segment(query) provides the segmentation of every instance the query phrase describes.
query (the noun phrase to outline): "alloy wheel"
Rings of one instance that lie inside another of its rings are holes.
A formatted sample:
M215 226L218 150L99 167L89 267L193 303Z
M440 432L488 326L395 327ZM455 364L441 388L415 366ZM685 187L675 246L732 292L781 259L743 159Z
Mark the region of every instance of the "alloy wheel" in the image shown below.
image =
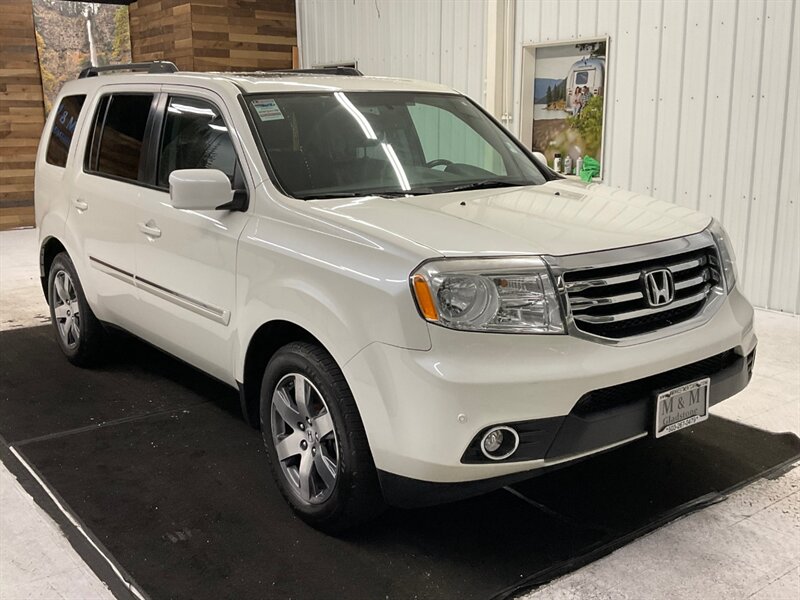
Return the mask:
M63 342L67 348L73 349L80 343L80 326L81 320L80 307L76 289L69 273L64 270L60 270L56 274L54 280L54 288L55 294L53 299L54 307L54 316L59 333Z
M338 472L339 455L337 438L330 412L323 396L308 378L298 373L291 373L282 377L274 389L271 406L271 429L276 458L289 488L298 499L307 504L321 504L329 498L335 488Z

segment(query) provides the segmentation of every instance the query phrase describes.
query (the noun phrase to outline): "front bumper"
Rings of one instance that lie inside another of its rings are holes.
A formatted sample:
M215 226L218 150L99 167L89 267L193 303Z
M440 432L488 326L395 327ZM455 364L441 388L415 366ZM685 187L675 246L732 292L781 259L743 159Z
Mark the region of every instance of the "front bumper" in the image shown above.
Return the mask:
M431 326L432 349L428 351L413 351L378 343L371 344L345 365L344 371L360 410L374 457L389 502L406 505L398 488L408 488L407 480L437 485L495 480L458 486L463 490L497 486L505 476L515 476L598 452L646 435L652 426L652 392L684 383L680 369L727 352L729 360L716 372L702 372L712 377L711 402L716 403L740 391L749 381L747 357L756 349L752 307L736 289L708 322L697 328L643 344L619 347L563 335L529 336L462 332ZM523 458L491 463L470 462L467 450L477 435L491 425L527 422L534 449ZM646 385L628 389L622 402L611 402L601 410L582 411L583 399L593 392L652 378L653 390ZM691 373L692 380L700 379L702 368ZM674 370L674 385L668 380Z
M697 363L652 377L604 390L599 403L591 393L584 396L567 416L541 419L511 424L520 434L522 440L519 448L509 460L544 459L546 466L533 470L537 475L572 459L577 456L586 456L619 445L620 441L631 441L652 433L654 421L655 394L664 388L662 382L670 381L669 388L707 377L711 379L708 404L714 405L744 389L750 381L756 353L755 348L746 358L731 351ZM447 483L425 481L379 471L383 492L389 502L396 506L409 508L444 503L484 493L528 478L533 474L529 471L467 482ZM464 455L467 459L473 449L472 445ZM586 408L593 403L603 406ZM625 396L626 391L635 392Z

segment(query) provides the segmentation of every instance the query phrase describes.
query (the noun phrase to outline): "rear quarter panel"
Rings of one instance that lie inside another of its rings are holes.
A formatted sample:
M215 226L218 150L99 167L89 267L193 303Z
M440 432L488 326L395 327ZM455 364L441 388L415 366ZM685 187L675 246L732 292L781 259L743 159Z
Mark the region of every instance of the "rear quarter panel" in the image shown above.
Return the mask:
M47 117L40 139L36 157L34 183L35 222L39 230L40 242L54 236L61 239L68 212L67 196L64 184L67 171L70 166L69 161L74 156L74 148L71 148L67 168L58 167L47 163L46 158L47 147L52 129L56 111L54 109ZM61 102L62 93L56 101L55 107Z
M95 93L84 84L80 85L69 81L64 87L53 104L54 108L47 117L38 147L35 168L34 187L35 220L39 233L40 247L48 238L55 237L66 247L71 256L74 256L72 243L66 239L66 222L69 215L71 183L75 169L80 169L83 155L82 151L91 113L90 106ZM47 148L62 97L75 94L85 94L86 98L76 125L65 168L49 164L46 159Z

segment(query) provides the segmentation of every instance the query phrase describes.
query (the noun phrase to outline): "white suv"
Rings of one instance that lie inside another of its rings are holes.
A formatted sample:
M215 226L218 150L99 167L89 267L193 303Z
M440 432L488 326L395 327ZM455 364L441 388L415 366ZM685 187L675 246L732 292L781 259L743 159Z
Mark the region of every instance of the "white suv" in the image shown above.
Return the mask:
M40 233L42 280L61 349L74 364L88 365L99 356L107 324L122 328L239 390L244 418L261 429L276 481L293 510L312 525L333 532L375 515L384 505L419 506L480 493L530 476L532 472L648 436L661 436L708 418L708 407L742 390L750 380L756 345L751 306L736 287L734 259L725 233L716 221L695 211L599 184L564 179L548 169L472 100L443 86L402 79L363 77L357 72L179 73L168 63L123 66L146 73L108 74L92 68L64 86L43 134L36 165L36 218Z

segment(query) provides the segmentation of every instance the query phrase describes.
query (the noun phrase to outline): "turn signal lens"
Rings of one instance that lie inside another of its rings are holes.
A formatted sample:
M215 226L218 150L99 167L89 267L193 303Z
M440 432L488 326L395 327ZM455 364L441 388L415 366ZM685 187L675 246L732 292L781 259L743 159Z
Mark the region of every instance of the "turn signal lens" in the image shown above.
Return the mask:
M413 277L413 287L418 305L421 313L426 319L434 321L438 320L438 314L427 282L423 276L418 274Z

